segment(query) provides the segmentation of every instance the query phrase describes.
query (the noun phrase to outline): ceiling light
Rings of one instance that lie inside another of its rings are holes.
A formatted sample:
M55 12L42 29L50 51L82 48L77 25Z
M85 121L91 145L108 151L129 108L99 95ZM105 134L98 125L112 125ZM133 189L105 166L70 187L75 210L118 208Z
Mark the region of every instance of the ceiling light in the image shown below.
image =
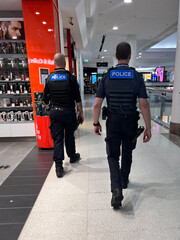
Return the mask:
M53 29L48 29L48 33L49 32L53 31Z
M140 55L142 55L141 51L139 54Z
M139 57L136 57L136 59L139 59Z
M42 23L43 24L47 24L44 20Z
M17 39L17 36L13 36L12 39Z
M105 56L100 57L103 59L104 57Z
M104 50L104 52L107 52L107 50Z
M119 27L115 26L114 25L113 30L118 30L118 28Z
M35 12L36 16L37 15L41 14L39 12Z
M124 0L125 3L132 3L132 0Z
M138 57L141 58L141 56Z

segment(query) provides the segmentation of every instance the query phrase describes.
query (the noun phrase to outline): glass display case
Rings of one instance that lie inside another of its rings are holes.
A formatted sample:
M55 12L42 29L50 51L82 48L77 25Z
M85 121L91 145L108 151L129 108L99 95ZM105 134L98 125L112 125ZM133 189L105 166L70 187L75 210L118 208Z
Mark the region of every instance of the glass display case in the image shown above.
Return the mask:
M26 50L26 45L25 40L19 40L0 40L0 128L2 128L4 124L8 125L16 123L21 124L26 122L31 123L32 127L34 123L33 111L31 95L31 89L29 75L28 64ZM25 132L25 128L21 130ZM34 129L33 134L34 136Z

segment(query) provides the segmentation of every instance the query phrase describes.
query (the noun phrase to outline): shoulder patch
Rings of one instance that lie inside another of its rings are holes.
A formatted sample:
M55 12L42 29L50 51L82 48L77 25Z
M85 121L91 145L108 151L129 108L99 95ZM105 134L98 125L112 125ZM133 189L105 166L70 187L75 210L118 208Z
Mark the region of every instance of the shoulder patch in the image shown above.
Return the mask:
M110 70L110 79L133 79L134 77L134 71L132 70L125 70L118 69L114 70Z
M66 81L67 79L67 74L53 74L51 75L50 76L50 80L53 81Z

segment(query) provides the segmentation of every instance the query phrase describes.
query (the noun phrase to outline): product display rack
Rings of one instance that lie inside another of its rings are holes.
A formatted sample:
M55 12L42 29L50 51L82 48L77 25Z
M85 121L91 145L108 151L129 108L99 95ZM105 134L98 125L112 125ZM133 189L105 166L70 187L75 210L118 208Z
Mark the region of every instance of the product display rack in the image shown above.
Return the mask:
M0 40L0 137L35 136L33 116L33 111L31 95L31 91L28 66L25 40Z
M91 80L89 78L85 78L84 81L84 94L91 94L92 92L92 87Z

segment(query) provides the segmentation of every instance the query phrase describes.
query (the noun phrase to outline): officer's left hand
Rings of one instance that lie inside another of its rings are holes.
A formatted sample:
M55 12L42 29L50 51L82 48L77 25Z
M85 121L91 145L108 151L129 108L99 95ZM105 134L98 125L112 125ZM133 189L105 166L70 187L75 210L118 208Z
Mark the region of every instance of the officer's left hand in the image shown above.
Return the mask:
M81 125L84 121L84 117L83 113L79 113L78 117L82 118L81 119L81 123L80 123Z
M101 125L99 126L94 126L94 133L97 135L101 135L102 129Z

